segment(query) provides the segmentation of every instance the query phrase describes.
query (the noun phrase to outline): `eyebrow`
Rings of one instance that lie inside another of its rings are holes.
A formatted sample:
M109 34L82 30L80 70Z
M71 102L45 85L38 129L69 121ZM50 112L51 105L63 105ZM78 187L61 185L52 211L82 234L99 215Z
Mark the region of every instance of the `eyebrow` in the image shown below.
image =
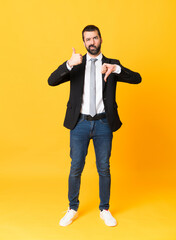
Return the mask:
M92 38L86 38L86 40L90 40ZM93 37L93 39L96 38L98 38L98 36L94 36L96 37Z

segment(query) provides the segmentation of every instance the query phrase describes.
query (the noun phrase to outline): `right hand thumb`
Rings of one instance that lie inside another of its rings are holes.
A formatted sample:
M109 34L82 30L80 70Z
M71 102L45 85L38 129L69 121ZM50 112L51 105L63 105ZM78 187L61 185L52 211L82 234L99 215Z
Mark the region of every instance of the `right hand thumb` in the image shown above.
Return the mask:
M76 52L75 48L72 48L73 52L73 54L76 54Z

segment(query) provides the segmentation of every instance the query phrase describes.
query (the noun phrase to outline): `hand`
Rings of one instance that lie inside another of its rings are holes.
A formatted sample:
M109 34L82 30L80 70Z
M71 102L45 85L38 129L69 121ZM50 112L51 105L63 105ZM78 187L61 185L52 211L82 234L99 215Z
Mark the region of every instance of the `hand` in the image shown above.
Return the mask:
M71 48L73 49L73 51L71 58L68 60L68 64L71 68L72 67L74 66L82 63L82 55L80 54L76 54L76 52L75 48Z
M101 73L104 74L105 74L104 81L106 82L107 81L107 77L114 71L116 70L116 65L112 64L110 64L104 63L102 66Z

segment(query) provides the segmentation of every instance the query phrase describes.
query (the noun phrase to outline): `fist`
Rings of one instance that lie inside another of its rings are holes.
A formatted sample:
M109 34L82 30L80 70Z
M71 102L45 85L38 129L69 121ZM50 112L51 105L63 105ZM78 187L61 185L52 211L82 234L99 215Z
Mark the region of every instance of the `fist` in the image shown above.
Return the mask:
M72 55L70 59L68 61L69 66L72 67L74 66L82 63L82 55L81 54L77 54L75 48L71 48L73 49Z
M107 78L110 74L116 70L116 65L112 64L110 64L104 63L102 66L101 73L104 74L105 74L104 80L106 83Z

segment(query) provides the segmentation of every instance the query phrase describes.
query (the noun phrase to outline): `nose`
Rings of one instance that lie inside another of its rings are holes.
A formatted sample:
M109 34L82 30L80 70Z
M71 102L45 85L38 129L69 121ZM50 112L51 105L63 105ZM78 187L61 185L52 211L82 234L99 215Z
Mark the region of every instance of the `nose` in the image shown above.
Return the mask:
M94 45L94 39L91 39L91 45Z

